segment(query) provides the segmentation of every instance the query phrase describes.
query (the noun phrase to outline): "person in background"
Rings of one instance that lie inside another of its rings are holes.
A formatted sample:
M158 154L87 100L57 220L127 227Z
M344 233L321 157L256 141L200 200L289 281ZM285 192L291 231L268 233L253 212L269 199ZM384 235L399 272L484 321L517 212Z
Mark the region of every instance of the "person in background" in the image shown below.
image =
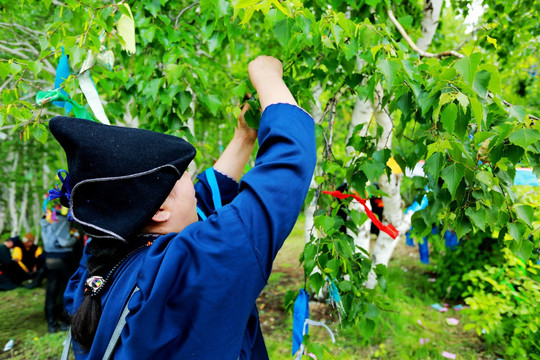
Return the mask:
M54 333L59 330L64 331L68 329L67 320L64 309L63 299L63 295L70 277L74 270L73 248L78 239L78 232L74 232L72 236L70 222L67 217L59 213L52 219L48 219L44 216L40 221L41 231L45 253L45 260L47 271L47 282L45 304L45 314L49 333Z
M12 272L15 267L15 272L18 268L22 272L18 264L14 262L11 256L11 250L14 245L13 237L9 239L5 240L4 244L0 244L0 291L12 290L18 286L16 282L12 279L13 275Z
M13 260L19 267L11 266L10 273L12 278L17 285L20 285L23 281L35 278L44 263L42 253L43 253L42 248L34 244L35 238L33 234L29 232L25 235L21 242L17 237L11 238L5 242L6 246L11 249L11 256Z
M34 235L30 231L22 238L22 246L14 246L12 253L13 260L17 262L22 269L28 274L29 278L34 277L38 270L43 264L42 257L43 249L35 244L35 239Z

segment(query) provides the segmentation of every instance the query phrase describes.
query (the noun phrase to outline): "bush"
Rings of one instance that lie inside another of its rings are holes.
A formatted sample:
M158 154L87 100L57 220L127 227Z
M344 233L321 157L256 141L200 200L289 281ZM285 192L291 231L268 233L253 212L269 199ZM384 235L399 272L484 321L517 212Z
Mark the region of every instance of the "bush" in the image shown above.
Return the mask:
M503 249L504 261L502 267L486 266L484 270L473 270L463 278L473 284L468 286L466 294L472 295L464 300L471 308L465 311L470 315L471 323L464 326L465 330L475 329L479 335L484 334L486 343L491 346L505 348L505 353L513 358L526 359L540 359L540 266L529 259L527 263L512 253L508 248Z
M492 238L491 235L485 232L480 232L461 240L456 248L452 249L441 246L440 242L434 241L434 251L432 253L432 258L437 266L433 271L436 275L436 280L432 289L434 297L452 300L456 300L462 298L463 293L471 283L470 281L463 279L463 276L473 270L480 269L485 265L494 265L501 262L502 258L500 247L496 239ZM440 234L435 236L440 238ZM436 248L440 248L439 252Z

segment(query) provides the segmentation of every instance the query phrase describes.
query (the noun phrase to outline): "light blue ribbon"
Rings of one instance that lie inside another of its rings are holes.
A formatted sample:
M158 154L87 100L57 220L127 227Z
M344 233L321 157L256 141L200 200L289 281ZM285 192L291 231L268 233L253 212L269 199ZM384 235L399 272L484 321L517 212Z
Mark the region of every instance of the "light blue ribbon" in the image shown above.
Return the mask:
M63 83L70 75L69 60L69 56L65 52L62 46L62 55L56 69L54 89L60 88ZM72 108L72 104L68 102L62 101L53 101L54 105L61 107L65 109L65 113L66 115L70 112ZM61 93L67 96L69 96L65 90L61 89Z

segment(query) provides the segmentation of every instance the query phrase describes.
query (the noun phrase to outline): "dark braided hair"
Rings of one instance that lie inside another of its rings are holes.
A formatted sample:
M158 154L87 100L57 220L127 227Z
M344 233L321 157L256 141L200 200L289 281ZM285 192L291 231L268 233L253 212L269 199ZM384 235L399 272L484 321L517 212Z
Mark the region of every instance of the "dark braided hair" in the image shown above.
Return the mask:
M98 276L105 277L114 265L133 249L135 245L118 241L112 241L109 239L92 239L87 246L90 256L87 262L88 276ZM78 310L71 319L71 331L72 337L83 349L87 351L91 348L102 312L100 295L94 296L86 296Z

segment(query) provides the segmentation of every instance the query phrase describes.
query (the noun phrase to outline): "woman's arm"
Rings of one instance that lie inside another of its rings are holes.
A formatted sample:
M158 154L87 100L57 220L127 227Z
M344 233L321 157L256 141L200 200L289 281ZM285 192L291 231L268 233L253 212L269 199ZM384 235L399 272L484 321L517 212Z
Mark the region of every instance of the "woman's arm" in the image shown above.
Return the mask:
M251 61L248 67L248 71L251 81L257 92L263 113L268 105L279 103L286 103L294 105L297 105L296 101L288 88L282 79L283 73L282 63L276 58L269 56L258 56L255 60Z
M261 106L261 110L264 111L268 105L279 103L297 104L292 94L282 79L283 71L281 62L276 58L269 56L260 56L249 63L248 70L251 81L257 92ZM244 120L244 115L250 106L246 104L243 108L238 120L238 125L233 138L225 150L215 164L214 169L238 181L241 177L246 164L251 155L257 135L257 131L250 128Z
M249 127L245 121L244 116L249 109L249 105L246 103L242 109L238 119L238 124L233 137L224 151L214 165L214 169L238 181L242 178L243 171L252 153L257 136L257 131Z

